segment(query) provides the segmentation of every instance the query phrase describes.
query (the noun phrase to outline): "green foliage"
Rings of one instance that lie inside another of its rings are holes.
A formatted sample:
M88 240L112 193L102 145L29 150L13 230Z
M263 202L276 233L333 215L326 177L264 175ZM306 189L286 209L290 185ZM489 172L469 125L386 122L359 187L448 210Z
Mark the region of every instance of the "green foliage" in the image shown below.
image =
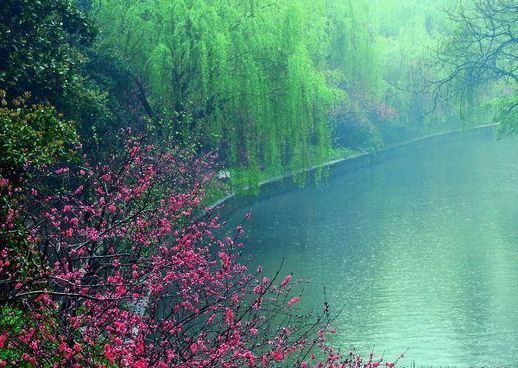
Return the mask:
M31 91L34 97L40 100L48 100L55 103L63 96L69 86L76 83L77 71L82 61L82 56L79 50L79 46L91 44L97 31L77 8L74 1L68 0L3 0L0 12L0 88L5 90L11 95L19 95L24 92Z
M502 95L496 98L491 102L491 106L496 113L495 116L495 121L500 124L500 134L514 135L518 133L518 91L514 90L507 86L508 87L502 88Z
M5 92L0 90L0 146L2 150L0 157L0 177L16 182L26 175L28 166L38 167L54 163L60 160L67 160L73 157L75 148L79 141L73 123L63 121L62 115L58 114L55 108L46 104L27 105L27 99L31 96L27 93L22 97L14 99L10 107L7 101Z
M154 110L159 112L163 121L170 120L174 131L184 139L201 140L205 145L219 147L222 157L239 172L246 172L244 182L257 183L257 171L274 168L278 173L299 169L318 157L322 160L329 155L330 145L329 114L337 105L345 100L345 93L330 82L325 68L328 37L325 26L326 10L322 2L298 1L203 1L199 0L138 2L120 0L95 2L95 13L105 32L101 44L117 49L131 63L137 75L142 75L150 92L150 100Z
M4 90L11 96L18 96L29 91L36 102L47 102L53 105L69 119L75 121L86 152L90 153L101 154L115 132L121 127L127 127L130 120L134 122L139 120L130 111L140 112L130 96L134 85L131 78L124 74L124 68L118 61L91 47L98 32L92 21L78 8L75 0L7 0L2 2L0 13L0 89ZM98 64L103 65L101 71Z
M427 115L431 99L421 92L423 59L438 39L452 30L443 10L450 4L446 0L424 3L419 1L377 0L368 3L349 0L247 0L197 0L165 1L97 0L92 2L92 12L104 31L98 47L116 51L148 88L150 104L155 115L154 127L164 125L169 135L181 141L199 141L203 147L217 148L224 160L234 172L231 180L235 187L253 187L266 172L276 175L297 171L314 163L328 160L335 150L348 147L359 149L378 149L386 142L394 142L427 132L427 123L449 120L450 112L445 110Z
M0 306L0 331L8 331L12 334L19 334L24 324L23 321L23 314L22 310L13 308L9 306ZM9 362L14 359L19 357L22 353L12 349L8 349L6 345L2 348L0 348L0 360L3 360Z
M30 90L36 101L49 101L69 119L75 120L86 152L102 155L112 149L113 136L122 128L150 133L155 140L169 144L185 143L203 150L216 149L229 169L235 171L231 179L235 187L254 187L266 173L274 176L296 171L327 160L342 148L371 149L421 133L427 122L448 120L448 112L443 110L427 116L427 107L432 101L418 90L424 56L437 40L452 29L442 10L450 4L445 0L426 3L420 1L376 0L364 2L349 0L155 0L145 1L123 0L57 0L19 1L7 0L0 13L0 86L13 95ZM81 10L87 10L102 31L94 43L97 30Z
M395 141L403 139L407 134L424 134L429 124L443 123L453 115L451 111L445 110L439 110L429 114L433 101L423 90L423 76L428 67L424 62L428 57L430 51L440 39L451 32L451 25L445 13L451 2L447 0L438 0L431 2L425 2L417 0L410 0L402 2L398 0L374 0L369 3L369 11L375 42L376 51L382 67L381 74L381 101L378 115L382 115L383 124L377 123L386 141Z

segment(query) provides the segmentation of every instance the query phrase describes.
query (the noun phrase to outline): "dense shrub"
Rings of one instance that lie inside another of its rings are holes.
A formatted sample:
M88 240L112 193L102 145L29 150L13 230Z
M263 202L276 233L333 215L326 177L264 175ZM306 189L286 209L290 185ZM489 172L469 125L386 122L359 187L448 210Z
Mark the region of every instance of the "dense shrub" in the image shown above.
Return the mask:
M9 105L5 91L0 90L0 146L2 150L0 157L0 177L18 181L25 176L27 167L31 165L37 167L47 164L53 164L60 160L69 160L73 155L76 147L79 143L74 124L63 120L63 116L57 112L54 107L43 104L31 105L26 102L31 95L27 93L21 97L15 99Z
M307 359L320 366L357 366L379 362L364 363L354 355L341 356L325 344L326 334L331 333L327 306L314 319L303 315L296 309L300 296L289 292L294 282L289 275L284 278L262 276L261 269L249 271L241 254L243 229L240 225L233 236L222 238L219 221L200 207L204 185L210 178L210 157L196 157L179 149L165 150L147 144L141 138L128 138L125 146L105 164L91 165L84 159L80 166L35 170L31 187L18 186L8 178L2 178L0 189L5 197L21 195L15 206L2 214L0 256L0 302L2 306L0 320L0 365L55 367L110 367L121 366L144 367L206 367L307 366ZM42 175L55 181L62 190L49 194L37 179Z

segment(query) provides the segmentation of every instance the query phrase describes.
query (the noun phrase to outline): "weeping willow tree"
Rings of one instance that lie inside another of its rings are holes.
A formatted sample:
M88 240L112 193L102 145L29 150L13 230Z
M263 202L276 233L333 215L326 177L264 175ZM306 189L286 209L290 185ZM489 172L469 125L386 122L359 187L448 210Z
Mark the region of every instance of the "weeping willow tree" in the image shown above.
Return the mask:
M327 9L331 40L329 51L329 67L336 72L340 80L339 84L347 93L349 97L349 104L345 105L335 114L334 119L337 125L335 143L339 146L350 146L357 148L364 146L379 147L382 140L373 119L379 106L382 102L381 77L381 68L372 27L369 21L370 17L366 3L349 0L327 0Z
M435 0L431 2L425 2L418 0L374 0L360 4L356 2L355 18L368 24L370 42L361 42L368 51L363 53L374 61L363 65L368 70L372 80L364 83L369 86L364 93L368 102L365 110L369 111L368 117L378 131L383 143L393 143L436 130L447 129L446 123L458 124L458 116L454 119L455 113L446 107L432 111L431 106L433 102L431 96L424 91L423 76L428 73L426 62L430 52L440 40L451 32L451 20L448 19L446 11L452 3L450 0ZM365 32L358 35L365 39Z
M212 147L219 147L222 156L233 169L232 179L239 186L256 186L263 172L269 176L298 170L323 161L328 157L331 147L330 143L329 114L339 104L345 100L345 93L330 81L326 68L326 57L328 38L325 27L326 9L324 1L294 0L271 1L255 0L240 1L226 0L155 0L141 1L119 0L99 0L94 3L95 14L104 31L101 41L103 46L117 49L132 65L137 75L141 76L149 90L149 100L155 114L165 121L171 122L174 131L184 139L194 139Z
M421 130L430 121L437 119L437 115L433 116L427 114L429 101L422 92L422 77L423 59L436 42L438 37L448 30L444 15L441 17L443 6L448 3L443 0L437 0L433 2L422 2L418 0L410 0L403 2L396 0L373 0L370 4L369 12L374 20L378 57L383 61L384 67L382 72L383 88L383 100L387 106L392 106L397 113L397 120L393 123L399 127L413 126L414 130Z
M445 35L451 32L451 24L446 16L445 11L452 2L448 0L436 0L432 2L424 2L417 0L410 0L403 2L396 0L372 0L370 12L379 28L374 31L378 36L380 58L394 61L390 63L385 62L383 79L387 82L387 86L391 93L391 99L398 110L400 122L408 125L413 121L424 119L439 119L439 115L427 115L425 111L430 102L423 93L419 93L418 85L422 83L423 67L423 62L440 39Z
M363 97L379 99L380 95L380 68L372 26L369 22L370 15L366 3L349 0L328 0L328 15L330 22L332 39L330 53L330 66L336 68L344 73L348 89L368 95Z
M231 177L236 187L255 187L262 178L293 172L321 163L336 153L336 148L377 149L386 142L409 138L394 132L411 130L429 102L414 86L420 82L421 60L445 28L440 6L449 4L447 0L437 0L430 4L415 0L374 0L367 2L348 0L92 0L91 9L102 31L97 44L99 48L112 50L129 64L146 99L146 111L155 126L165 127L175 140L200 142L207 148L217 148L221 157L231 170ZM305 179L302 174L296 177L301 181Z

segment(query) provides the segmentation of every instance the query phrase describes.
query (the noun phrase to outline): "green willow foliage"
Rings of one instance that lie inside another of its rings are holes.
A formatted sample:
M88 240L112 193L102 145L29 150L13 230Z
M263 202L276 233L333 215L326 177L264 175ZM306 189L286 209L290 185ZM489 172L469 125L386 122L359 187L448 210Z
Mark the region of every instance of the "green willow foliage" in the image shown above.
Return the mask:
M426 51L441 35L444 18L440 5L448 3L444 0L425 6L421 1L377 0L370 2L346 0L92 0L91 11L102 31L96 48L115 52L127 62L146 88L153 124L169 127L176 140L200 142L207 148L217 148L225 162L232 168L231 178L238 187L255 186L262 177L296 171L327 161L335 148L366 149L380 147L384 142L405 139L404 132L424 115L428 101L416 91L421 60Z
M257 181L259 171L267 168L270 173L298 170L312 163L322 162L329 156L331 142L328 124L330 111L346 101L346 93L335 84L326 69L329 38L326 27L326 8L324 2L300 0L265 1L193 0L159 0L142 2L123 0L99 1L94 6L97 18L104 27L103 44L120 50L123 56L132 62L136 72L143 77L149 89L152 105L159 115L174 122L174 129L185 137L196 137L208 144L221 146L225 159L235 167L247 168L247 174L241 179L237 169L233 176L237 181L248 180L251 184Z
M437 110L433 114L429 114L431 102L430 96L423 92L423 76L429 67L425 62L437 43L451 32L451 23L445 13L452 3L450 0L423 1L419 0L371 0L369 4L369 11L372 28L372 32L376 35L376 48L379 60L383 66L380 77L382 81L382 99L387 106L391 106L398 114L392 123L401 126L411 126L417 130L421 130L425 124L443 123L452 118L451 112Z

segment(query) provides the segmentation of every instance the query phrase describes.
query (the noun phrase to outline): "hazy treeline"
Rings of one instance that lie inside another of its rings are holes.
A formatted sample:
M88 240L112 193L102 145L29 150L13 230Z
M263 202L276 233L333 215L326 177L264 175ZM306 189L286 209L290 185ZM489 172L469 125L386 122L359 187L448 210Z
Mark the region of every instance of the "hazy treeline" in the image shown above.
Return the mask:
M452 4L445 0L431 2L387 0L360 2L349 0L145 0L98 0L21 2L10 0L3 6L0 47L0 89L7 90L7 100L28 91L32 92L32 100L49 102L75 124L85 150L90 154L102 156L117 146L114 136L122 128L132 128L134 132L145 132L156 141L189 145L200 151L217 150L236 187L253 186L262 178L296 170L347 154L349 150L369 150L427 132L431 126L457 116L443 106L434 106L433 96L424 92L426 78L436 72L428 61L432 51L452 34L456 24L444 13ZM473 106L480 93L475 85L470 87Z
M246 175L241 179L255 182L265 168L269 174L296 169L325 160L338 147L371 148L382 146L384 140L396 140L416 130L424 121L427 101L417 90L423 58L429 47L448 30L442 8L446 1L425 5L418 1L401 2L388 0L365 2L327 0L239 1L228 0L206 1L93 1L90 12L102 29L98 47L110 50L128 63L132 71L141 78L147 89L151 119L166 121L172 131L186 139L194 139L212 147L216 145L229 165L246 168Z

